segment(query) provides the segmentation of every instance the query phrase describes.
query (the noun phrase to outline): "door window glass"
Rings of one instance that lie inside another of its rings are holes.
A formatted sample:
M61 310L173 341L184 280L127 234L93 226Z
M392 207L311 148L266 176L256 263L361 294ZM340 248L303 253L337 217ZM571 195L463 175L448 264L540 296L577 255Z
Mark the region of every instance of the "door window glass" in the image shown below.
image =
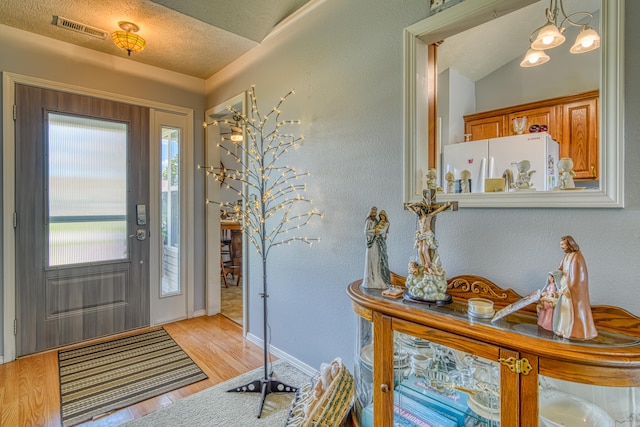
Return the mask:
M163 245L162 268L162 279L161 296L175 295L181 292L180 276L179 271L180 261L180 184L179 180L180 174L180 129L162 126L161 171L161 220Z
M47 186L48 266L54 266L128 259L127 218L127 145L128 125L124 123L59 113L48 113L47 140Z

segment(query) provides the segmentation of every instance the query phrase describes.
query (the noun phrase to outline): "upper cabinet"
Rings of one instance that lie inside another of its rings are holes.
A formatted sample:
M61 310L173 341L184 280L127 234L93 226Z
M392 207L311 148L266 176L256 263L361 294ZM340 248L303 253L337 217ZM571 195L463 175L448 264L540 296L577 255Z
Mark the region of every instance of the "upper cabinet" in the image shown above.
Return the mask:
M470 135L471 140L477 140L507 136L515 134L512 123L515 117L527 117L527 125L524 132L529 134L529 126L534 125L544 125L553 139L559 143L560 149L560 157L570 157L574 161L575 180L598 180L598 152L599 143L598 110L599 91L595 90L579 94L555 98L499 109L464 116L464 122L465 134Z

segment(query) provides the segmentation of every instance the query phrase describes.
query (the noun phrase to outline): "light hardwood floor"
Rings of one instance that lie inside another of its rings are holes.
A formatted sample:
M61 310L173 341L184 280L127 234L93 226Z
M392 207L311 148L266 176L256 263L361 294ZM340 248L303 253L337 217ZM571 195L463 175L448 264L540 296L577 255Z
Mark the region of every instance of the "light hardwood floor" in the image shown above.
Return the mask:
M221 315L206 317L200 317L164 325L165 329L199 366L208 375L208 379L164 394L123 409L103 418L84 424L91 427L115 426L147 414L187 396L248 371L262 366L263 353L261 348L243 338L241 326ZM56 427L61 426L57 351L53 350L22 358L16 361L0 365L0 427L44 426Z

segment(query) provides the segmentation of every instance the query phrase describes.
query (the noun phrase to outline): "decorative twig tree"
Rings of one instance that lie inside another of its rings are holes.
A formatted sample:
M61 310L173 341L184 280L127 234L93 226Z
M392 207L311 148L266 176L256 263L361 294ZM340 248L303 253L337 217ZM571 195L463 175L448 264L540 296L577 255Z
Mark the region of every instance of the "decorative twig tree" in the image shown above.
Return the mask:
M235 167L222 168L213 166L199 167L206 170L207 175L224 182L223 186L234 190L242 201L241 206L237 203L207 201L207 203L218 203L223 207L233 207L238 218L242 231L261 257L263 286L261 294L263 304L264 376L258 380L229 391L250 392L262 392L258 415L260 419L266 395L272 392L293 391L297 389L272 379L268 369L269 341L267 337L268 322L267 309L268 288L267 271L267 258L274 247L293 242L301 242L310 245L320 239L301 236L296 233L316 216L323 216L316 208L304 209L304 205L312 206L312 202L301 194L306 191L306 184L298 182L309 172L298 172L295 168L281 164L285 154L300 143L305 137L282 132L288 125L297 125L301 121L281 120L281 106L289 96L294 94L293 90L286 94L268 114L262 115L259 110L254 85L249 92L249 113L245 115L231 107L227 108L233 116L233 121L225 120L212 122L203 126L225 124L244 127L245 141L232 141L238 149L235 153L227 149L227 155L235 159Z

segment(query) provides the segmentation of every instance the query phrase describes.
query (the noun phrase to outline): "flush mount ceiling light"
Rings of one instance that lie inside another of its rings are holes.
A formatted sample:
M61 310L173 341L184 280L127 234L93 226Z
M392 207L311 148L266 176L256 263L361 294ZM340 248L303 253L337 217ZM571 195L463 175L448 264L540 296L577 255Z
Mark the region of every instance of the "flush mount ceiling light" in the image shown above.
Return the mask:
M594 18L592 13L584 11L571 13L567 15L564 9L563 0L550 0L550 4L546 11L547 22L533 31L529 39L531 44L529 49L520 65L523 67L529 67L543 64L550 59L543 50L556 47L564 43L565 39L564 33L568 25L574 26L582 28L569 52L576 54L588 52L597 49L600 45L600 38L597 32L589 26ZM579 23L574 20L579 16L588 18L588 23ZM558 26L558 21L561 17L562 19Z
M115 44L120 48L128 52L129 57L132 52L137 53L143 50L146 45L146 41L135 33L139 31L139 27L133 23L125 21L120 21L118 24L122 31L116 31L112 33L112 38Z

